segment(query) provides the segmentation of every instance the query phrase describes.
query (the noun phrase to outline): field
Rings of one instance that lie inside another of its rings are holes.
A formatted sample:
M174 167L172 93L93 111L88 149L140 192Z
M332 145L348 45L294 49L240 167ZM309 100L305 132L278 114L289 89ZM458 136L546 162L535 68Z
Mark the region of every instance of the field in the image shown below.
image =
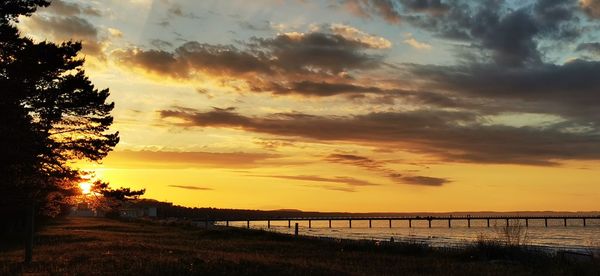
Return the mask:
M383 243L300 238L261 231L219 227L208 230L181 226L166 226L145 222L132 222L95 218L68 218L55 221L41 229L37 235L33 262L29 265L22 265L23 252L17 244L4 242L0 248L0 275L17 275L21 274L44 275L68 274L77 275L183 275L187 274L220 275L427 275L433 274L452 275L600 275L600 265L598 261L580 261L517 249L482 245L462 250L434 249L415 244Z

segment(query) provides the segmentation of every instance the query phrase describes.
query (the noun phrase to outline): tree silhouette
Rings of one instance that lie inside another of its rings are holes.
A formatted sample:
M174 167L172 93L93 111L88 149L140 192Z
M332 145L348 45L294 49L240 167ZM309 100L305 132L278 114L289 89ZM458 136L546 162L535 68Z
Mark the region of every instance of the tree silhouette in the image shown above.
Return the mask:
M77 56L82 47L80 42L65 42L61 44L46 42L36 42L20 34L15 26L19 15L30 15L37 7L48 6L51 2L44 0L5 0L0 2L0 84L2 88L0 100L0 117L2 121L0 128L0 145L1 155L0 184L4 205L35 205L46 215L55 215L59 213L67 198L78 193L77 183L81 180L81 173L69 166L74 160L83 160L97 161L102 159L115 147L119 140L118 132L114 133L108 131L114 120L110 114L115 105L107 101L109 90L97 90L87 77L82 67L84 59Z
M137 190L132 190L129 188L122 188L114 189L110 188L108 183L100 181L95 181L90 192L99 194L106 198L109 198L121 201L138 199L142 195L145 193L145 189Z
M94 182L90 190L90 194L94 195L94 200L91 205L97 210L105 211L107 216L111 217L115 217L119 216L119 208L123 206L123 204L129 201L137 201L141 195L145 194L145 189L137 190L132 190L129 188L118 188L116 189L110 188L109 183L98 180Z

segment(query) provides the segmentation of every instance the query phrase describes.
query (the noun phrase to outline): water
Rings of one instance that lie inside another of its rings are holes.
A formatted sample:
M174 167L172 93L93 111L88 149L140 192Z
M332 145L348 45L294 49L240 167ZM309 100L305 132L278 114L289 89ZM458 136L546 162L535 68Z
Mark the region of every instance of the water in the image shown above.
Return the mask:
M452 228L448 228L448 222L444 220L432 221L432 228L428 228L428 221L412 221L412 228L408 228L408 221L393 221L390 229L387 221L372 221L372 228L369 228L368 221L357 221L353 220L351 229L347 221L332 221L332 228L328 228L328 221L312 221L312 227L308 228L308 221L292 221L292 227L288 228L288 221L271 221L271 227L267 229L267 222L250 222L250 228L290 234L294 234L294 223L298 222L300 235L346 239L360 239L389 241L392 236L395 241L408 241L425 243L434 247L458 247L474 243L482 236L493 239L501 237L506 224L505 220L490 220L490 226L488 229L486 220L471 220L471 228L467 227L467 221L457 220L452 220ZM568 220L566 228L562 219L550 219L546 228L543 220L529 220L529 227L525 227L525 221L510 221L512 225L520 224L522 233L526 238L526 243L532 246L550 250L569 250L587 252L600 250L600 219L587 219L587 226L583 227L583 220ZM230 226L246 228L246 221L242 222L230 222Z

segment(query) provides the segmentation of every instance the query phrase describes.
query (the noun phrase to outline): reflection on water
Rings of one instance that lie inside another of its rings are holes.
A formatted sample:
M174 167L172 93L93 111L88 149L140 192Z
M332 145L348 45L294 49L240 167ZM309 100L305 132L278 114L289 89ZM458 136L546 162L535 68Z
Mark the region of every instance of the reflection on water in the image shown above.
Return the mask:
M390 229L387 221L372 221L372 228L369 228L369 221L353 221L350 229L348 221L332 221L332 228L328 228L328 221L312 221L310 229L307 221L292 221L292 227L288 228L288 221L271 221L271 227L267 229L267 222L251 222L250 227L254 229L261 229L289 234L293 234L295 222L299 224L299 233L303 235L350 239L388 240L392 237L397 241L407 241L424 242L432 246L462 246L476 241L482 235L491 238L498 237L500 231L506 224L505 220L490 220L491 227L487 228L487 220L471 220L471 228L467 227L467 222L458 220L452 221L452 228L448 228L448 221L432 221L432 228L428 228L428 221L412 221L412 228L408 228L408 221L393 221ZM568 220L566 228L562 219L552 219L548 221L548 227L544 227L544 220L529 220L529 227L525 228L527 243L533 246L540 246L553 249L568 249L581 250L598 249L600 245L600 219L589 219L585 228L581 220ZM246 227L246 222L230 222L230 226L241 227ZM525 223L523 219L520 223L524 228Z

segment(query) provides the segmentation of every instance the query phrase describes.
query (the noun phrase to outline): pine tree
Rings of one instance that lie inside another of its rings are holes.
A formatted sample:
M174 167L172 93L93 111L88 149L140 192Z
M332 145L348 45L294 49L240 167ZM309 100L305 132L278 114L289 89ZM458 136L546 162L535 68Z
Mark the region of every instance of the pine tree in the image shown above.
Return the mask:
M0 173L0 191L10 205L27 204L36 204L46 215L54 215L58 214L65 199L69 196L77 193L77 184L81 176L80 172L70 167L70 162L83 159L93 161L101 160L115 147L119 140L118 132L113 133L108 130L114 121L110 114L115 104L107 102L109 91L96 89L85 74L83 67L84 60L77 56L82 47L80 42L65 42L61 44L46 42L35 42L29 38L22 36L14 25L20 15L30 15L38 6L47 6L50 2L42 0L5 0L0 3L0 105L0 115L2 122L0 129L0 147L2 158Z

